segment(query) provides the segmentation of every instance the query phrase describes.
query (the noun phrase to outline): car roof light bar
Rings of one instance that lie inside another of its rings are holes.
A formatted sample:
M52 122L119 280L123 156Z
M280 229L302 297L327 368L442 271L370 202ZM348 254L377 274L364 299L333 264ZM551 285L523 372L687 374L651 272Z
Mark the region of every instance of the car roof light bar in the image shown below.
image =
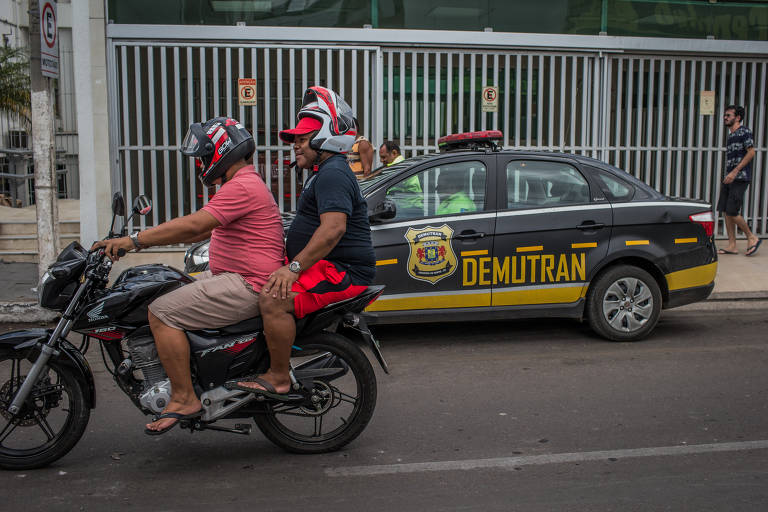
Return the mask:
M502 132L498 130L486 130L482 131L468 132L443 136L438 139L437 144L440 151L463 150L478 150L482 148L488 148L498 152L501 148L496 141L502 140L503 136Z

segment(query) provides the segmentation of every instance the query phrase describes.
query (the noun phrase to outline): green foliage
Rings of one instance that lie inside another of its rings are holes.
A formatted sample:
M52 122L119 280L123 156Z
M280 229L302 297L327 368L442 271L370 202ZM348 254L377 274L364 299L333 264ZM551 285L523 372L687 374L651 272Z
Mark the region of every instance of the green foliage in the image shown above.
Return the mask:
M30 88L29 63L25 49L5 46L0 46L0 111L16 114L28 121L31 106L30 101Z

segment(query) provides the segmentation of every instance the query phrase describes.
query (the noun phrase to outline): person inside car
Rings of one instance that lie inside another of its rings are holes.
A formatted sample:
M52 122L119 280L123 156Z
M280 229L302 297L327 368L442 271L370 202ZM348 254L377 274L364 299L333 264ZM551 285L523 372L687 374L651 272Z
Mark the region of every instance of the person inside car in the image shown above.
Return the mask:
M468 212L475 212L477 208L472 200L468 195L465 190L467 179L466 174L460 171L442 170L439 175L436 188L440 198L440 203L435 214L441 215Z
M252 135L236 120L218 117L203 123L192 123L181 147L182 154L195 158L200 172L199 177L205 187L221 185L220 189L206 205L196 212L125 237L97 242L94 247L104 247L107 255L114 260L119 259L118 250L139 250L147 247L199 241L210 237L209 258L210 270L198 275L196 281L159 297L149 305L149 321L159 357L171 382L172 396L164 411L146 426L145 434L153 435L164 434L182 420L202 415L202 406L194 390L190 372L190 347L185 331L228 326L259 315L259 293L271 274L284 263L283 227L279 211L272 195L251 163L255 145Z
M291 388L290 371L290 356L296 333L296 320L333 303L354 297L365 291L375 278L375 258L367 212L367 204L344 154L354 144L354 123L351 108L333 90L313 85L305 93L295 129L280 131L281 140L293 144L298 168L311 169L318 163L318 170L311 175L304 186L297 207L296 216L287 233L286 248L289 263L273 272L261 292L259 301L271 363L269 370L260 376L227 384L229 388L245 390L277 400L285 399Z

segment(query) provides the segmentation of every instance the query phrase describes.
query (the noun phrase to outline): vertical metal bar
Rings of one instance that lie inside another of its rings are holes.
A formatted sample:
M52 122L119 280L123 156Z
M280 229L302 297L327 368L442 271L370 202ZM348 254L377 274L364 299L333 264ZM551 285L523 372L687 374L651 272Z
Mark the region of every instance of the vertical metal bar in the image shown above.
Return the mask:
M537 94L536 98L537 112L536 124L537 130L537 136L536 145L539 149L543 147L542 137L543 135L543 106L544 102L543 97L544 56L541 53L538 57L537 84Z
M399 121L400 123L399 144L402 150L405 145L405 131L406 127L405 110L406 106L405 95L405 90L406 82L405 73L406 61L405 52L401 51L399 56L400 78L400 117ZM377 140L376 145L378 146L381 144ZM376 149L378 152L378 147Z
M665 172L663 193L667 195L672 195L671 189L673 152L672 148L673 144L673 120L675 119L674 110L675 84L675 61L673 58L670 62L670 74L668 88L668 103L666 119L667 121L667 133L666 144L667 148L666 155Z
M214 46L211 47L212 55L212 84L213 88L212 107L212 114L219 117L221 108L219 76L219 48Z
M187 47L187 64L187 118L190 124L195 121L194 108L194 97L193 90L194 76L192 54L192 47ZM195 170L193 159L187 159L186 165L189 171L188 183L189 187L190 213L194 213L197 209L196 193Z
M714 172L716 177L715 179L716 183L720 184L724 176L723 159L725 147L724 144L725 141L723 132L724 128L722 121L717 123L717 149L716 166ZM727 60L722 60L720 68L720 80L718 97L722 98L726 98L726 82ZM716 203L713 203L713 210L715 210L716 222L715 227L719 228L719 213L716 209ZM717 113L720 118L724 112L721 111ZM725 101L724 106L730 102ZM724 233L724 227L721 233Z
M364 108L364 118L363 122L365 127L364 132L365 133L371 134L370 125L370 114L369 116L370 103L372 96L370 90L370 60L369 51L365 50L363 53L364 61L364 90L363 102Z
M635 150L634 148L635 164L634 174L638 179L642 179L641 174L642 172L641 165L642 129L643 110L644 82L645 82L644 67L645 59L641 58L638 61L637 99L637 104L636 108L637 112L636 116L635 135Z
M510 55L508 52L504 57L504 96L503 94L504 102L504 126L503 130L504 136L503 143L505 147L509 145L510 136L509 135L510 124L509 120L510 116Z
M727 102L733 104L738 103L736 99L736 83L737 63L733 61L731 65L730 84L730 89L729 87L731 101Z
M454 134L453 125L453 116L452 118L453 103L453 53L449 50L446 55L447 62L446 67L447 74L446 79L446 134Z
M176 140L177 146L181 146L182 140L184 136L186 127L181 127L181 113L182 109L181 92L180 55L179 46L174 46L173 51L174 68L175 114ZM184 215L183 176L183 167L181 153L176 150L176 192L178 215L180 217Z
M355 112L359 113L357 102L358 88L359 84L359 80L357 76L357 62L358 58L357 54L357 50L351 50L351 75L349 76L353 77L351 84L352 90L351 101L351 105ZM302 50L303 53L307 50ZM306 76L306 69L304 73ZM365 134L369 136L371 134Z
M610 162L610 154L609 149L611 144L610 131L611 109L611 91L613 80L613 58L609 55L603 55L602 62L605 68L601 73L600 87L601 103L601 124L600 149L601 159L605 162Z
M271 93L270 80L271 76L270 71L270 48L266 47L263 50L264 88L264 141L265 153L264 164L265 168L264 170L265 182L268 189L272 192L271 166L272 168L271 145Z
M417 155L417 137L418 133L417 114L417 95L418 55L416 51L412 51L412 66L411 73L412 77L411 98L411 114L412 120L411 135L412 151L411 156Z
M758 232L758 209L760 200L760 196L756 192L760 187L760 173L761 169L757 167L757 158L753 158L752 167L752 182L747 195L748 200L745 204L745 212L746 212L750 197L754 197L752 208L751 222L748 221L750 229L754 232ZM751 120L750 125L755 126L754 122L758 119L757 113L756 96L756 91L757 61L751 61L750 85L750 89L747 105L751 105L749 119ZM765 82L762 82L761 90L765 88ZM758 143L757 148L763 148ZM762 129L759 134L762 135ZM758 141L760 140L760 136L758 136Z
M712 163L712 150L714 139L714 127L718 119L715 114L709 119L707 133L707 144L706 179L707 187L705 197L711 204L715 204L715 195L718 189L716 177L717 173L713 172ZM716 82L716 73L717 61L712 61L710 71L710 79L708 87L708 91L714 91Z
M571 104L570 127L570 139L571 153L575 153L575 137L576 115L576 105L577 83L577 57L572 55L571 62Z
M549 100L547 104L548 106L548 149L553 150L555 146L553 138L554 134L555 86L555 69L556 55L550 55L548 61L549 59Z
M394 140L394 120L393 122L394 108L393 102L394 94L394 88L393 77L394 73L393 68L393 62L394 58L393 51L388 51L387 54L387 140Z
M655 65L655 59L649 58L648 75L647 104L646 131L645 144L646 150L645 154L646 158L645 166L646 170L645 182L650 185L652 176L652 157L651 147L653 146L652 138L653 134L653 121L654 89L655 75L654 77Z
M244 52L244 48L240 47L242 48L238 48L238 78L246 78L245 71ZM239 83L235 82L237 88L238 94L239 113L237 118L241 123L244 122L245 116L245 105L240 105L239 96Z
M141 68L142 67L141 56L141 47L137 46L134 49L135 96L136 127L137 137L136 144L138 148L137 152L138 190L138 194L145 194L144 157L144 150L142 147L144 144L143 111L142 98L143 86ZM146 225L144 216L139 216L140 225L140 229L144 230ZM133 198L129 197L129 203Z
M680 196L682 188L682 184L683 178L682 174L684 154L682 148L684 144L683 140L684 108L686 73L686 61L681 59L680 64L679 78L678 99L678 109L676 113L678 118L676 124L678 129L677 132L676 164L675 183L675 196Z
M170 163L169 138L170 126L168 114L168 99L169 95L167 75L167 61L166 46L161 46L160 51L161 81L161 106L162 121L163 125L162 144L165 148L163 151L163 168L164 192L164 221L169 221L171 218L170 176Z
M703 127L705 120L704 116L700 115L696 115L697 123L697 133L696 137L697 141L695 156L696 161L695 180L695 193L694 197L700 199L704 198L702 187L707 183L703 178L702 171L702 161L704 157L702 146L703 146ZM700 61L700 69L699 86L695 89L699 91L704 89L706 81L706 61Z
M481 76L480 81L481 101L482 103L482 89L489 84L487 84L487 53L484 52L482 55L481 64ZM481 107L480 114L481 130L486 130L487 120L488 116L486 112L483 112Z
M615 140L614 165L621 168L620 161L621 131L622 108L623 88L623 58L617 58L617 79L616 94L614 136Z
M469 120L469 131L475 131L476 104L475 91L476 69L476 55L473 51L470 56L470 67L469 100L469 107L470 111Z
M528 53L527 60L527 73L526 96L526 146L530 149L532 142L531 134L532 128L532 101L533 79L533 55Z
M313 85L320 85L320 50L315 48L314 53L314 81Z
M685 193L686 197L690 197L691 191L693 166L692 165L692 158L693 154L691 148L693 145L693 130L695 109L694 104L695 91L696 73L696 61L692 59L690 68L689 85L688 117L687 136L687 147L689 148L687 152L686 179Z
M601 57L593 56L592 59L593 61L591 81L592 85L592 105L590 109L590 114L589 118L592 125L592 137L591 142L593 158L598 158L598 152L600 141L600 130L603 121L602 119L603 105L600 100L601 96L601 92L600 88L602 76L601 69Z
M289 120L289 126L293 127L291 122L296 111L296 104L295 100L296 92L295 87L296 83L295 64L295 49L291 48L289 51ZM296 211L296 194L297 190L296 173L289 170L290 176L290 211ZM290 147L290 160L294 162L295 158L292 145ZM354 88L354 79L351 83Z
M338 64L339 82L338 91L341 97L346 100L345 92L346 80L345 68L346 54L346 49L338 49Z
M497 102L501 100L498 98L499 84L499 55L496 53L494 53L493 66L493 84L496 89L497 93ZM499 129L498 120L498 108L492 113L492 129L497 130Z
M741 76L739 81L740 87L739 100L738 105L745 105L746 103L745 99L745 95L747 68L747 62L743 60L741 68Z
M302 58L302 66L301 81L302 79L301 95L303 96L304 91L308 88L308 52L306 48L303 48L301 52ZM353 55L352 65L353 65L352 71L352 75L356 77L356 55ZM356 99L356 86L353 90L353 100Z
M149 145L153 147L150 151L150 169L151 191L151 197L153 201L159 202L157 176L157 150L153 148L158 146L156 136L156 127L159 122L156 115L155 100L154 79L148 82L148 87L152 89L148 91L149 107L149 118L150 140ZM154 47L147 47L147 71L149 76L154 76ZM152 220L153 226L158 225L158 208L152 208ZM165 90L159 93L164 96Z
M333 70L332 66L333 58L333 49L326 49L326 79L327 87L333 90Z
M122 103L123 129L122 146L130 146L130 120L128 82L127 51L127 46L121 46L121 72L122 84L121 93L123 102ZM125 196L129 201L132 197L132 179L131 156L130 150L124 148L124 164L123 175Z
M206 106L207 96L206 92L205 53L205 47L200 47L199 50L200 78L199 76L200 84L200 121L204 122L207 118L207 111ZM202 186L203 196L203 202L205 205L208 201L208 187Z
M465 74L463 62L464 62L464 53L460 52L458 59L458 67L457 71L458 83L458 107L457 118L458 126L457 133L463 133L464 105L464 74Z
M225 51L226 67L225 87L226 89L226 107L227 117L232 117L232 76L231 53L231 48L227 47Z
M634 100L634 58L627 58L628 63L627 74L627 94L625 116L625 149L624 170L630 173L636 174L636 170L632 169L631 162L632 121L634 109L633 98Z
M423 71L423 92L422 96L423 106L423 142L422 153L428 153L429 129L429 104L428 100L429 88L429 60L430 54L426 51L424 52Z
M768 219L768 174L765 170L766 152L763 143L765 139L764 133L766 128L766 95L765 87L760 87L759 112L758 122L753 125L758 133L756 144L760 150L754 160L758 160L753 165L753 174L759 170L760 176L765 176L763 183L762 192L760 192L759 179L755 188L755 193L759 195L763 200L760 225L760 233L765 236ZM761 75L760 84L766 84L766 68L768 68L768 61L761 62Z
M588 98L590 97L589 84L589 66L588 57L582 57L582 107L581 130L581 139L580 144L581 148L580 153L585 156L587 149L589 132L587 127L588 119L590 114L588 106Z
M373 127L373 134L374 140L381 140L384 136L383 122L384 120L383 99L384 67L383 62L384 62L382 50L379 46L372 54L374 61L374 68L373 72L375 76L375 80L373 94L375 108L374 115L375 124ZM374 158L376 158L377 147L374 150Z
M656 132L656 145L655 149L656 157L656 170L654 186L656 190L661 190L662 164L662 143L663 131L662 114L664 111L664 105L663 105L665 85L665 59L661 59L659 65L659 92L657 100L657 111L655 116Z
M276 122L276 129L279 130L283 128L283 48L276 48L276 84L277 108L276 113L277 117ZM280 211L285 211L284 171L283 160L284 162L284 151L281 149L277 151L277 173L278 199L277 203ZM282 148L286 146L278 137L277 144Z
M559 150L564 152L565 142L565 105L567 97L566 90L567 57L564 55L560 55L560 82L559 103L560 107L559 116Z
M435 80L434 111L435 118L434 121L434 127L435 135L434 133L435 145L440 136L441 112L441 108L443 104L441 100L441 89L440 85L441 73L441 55L439 51L435 53Z
M256 82L256 90L255 94L256 102L258 102L258 79L259 75L258 70L258 48L251 48L251 76ZM259 125L258 116L258 106L256 105L251 106L252 125L251 130L257 150L256 151L260 153L259 147L258 130ZM254 165L257 171L259 171L258 164L259 155L257 154L254 158ZM218 97L215 101L219 102Z

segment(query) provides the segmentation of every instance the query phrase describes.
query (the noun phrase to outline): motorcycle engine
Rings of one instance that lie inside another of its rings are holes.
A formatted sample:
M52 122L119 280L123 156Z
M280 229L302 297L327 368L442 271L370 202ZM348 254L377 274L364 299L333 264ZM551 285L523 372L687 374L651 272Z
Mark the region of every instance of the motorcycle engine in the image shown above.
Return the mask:
M150 336L141 336L134 338L128 338L126 343L134 369L141 372L144 384L142 393L138 396L142 406L159 414L170 401L171 391L171 385L158 357L154 339Z

